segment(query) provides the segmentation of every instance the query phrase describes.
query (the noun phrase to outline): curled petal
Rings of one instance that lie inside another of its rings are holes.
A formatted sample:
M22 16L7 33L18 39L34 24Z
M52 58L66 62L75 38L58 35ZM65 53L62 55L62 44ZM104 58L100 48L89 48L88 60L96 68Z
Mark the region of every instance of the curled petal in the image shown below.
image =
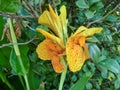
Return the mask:
M53 41L53 42L57 42L63 49L64 47L64 45L62 40L54 35L51 34L47 32L46 31L39 28L36 29L41 33L47 38Z
M46 11L48 10L44 11L42 15L39 17L38 22L40 24L41 24L48 26L52 31L54 28L51 22L52 22L52 18L51 20L50 15L48 11Z
M64 52L64 51L58 44L54 42L49 39L45 39L44 41L39 44L36 50L37 54L38 52L38 57L44 60L51 60L53 56L59 55L60 54Z
M82 47L79 45L75 43L74 42L72 38L69 38L67 43L66 44L66 48L67 60L69 67L72 72L75 72L80 70L85 61L85 55Z
M83 47L84 47L85 58L86 60L90 58L89 52L88 49L88 45L86 44L85 43Z
M67 17L66 11L66 7L63 5L60 9L60 14L61 12L60 16L64 17L62 18L66 20L66 15Z
M102 29L103 28L89 28L91 29L87 29L80 33L79 36L83 36L86 37L91 36L97 33L100 33Z
M80 37L79 39L79 43L82 48L85 44L85 42L86 38L84 37Z
M40 17L39 16L38 23L48 26L58 37L59 35L59 34L55 25L56 20L55 17L56 17L54 12L54 14L51 13L53 13L53 10L52 12L50 8L50 12L46 10L47 11L44 11L42 15ZM55 16L52 16L53 14ZM51 7L50 5L49 7ZM51 14L52 14L52 15L51 15Z
M75 35L79 34L87 29L86 27L82 26L80 26L76 31L73 36L77 36Z
M55 56L53 57L51 63L52 61L53 68L55 72L60 73L65 70L64 64L63 66L60 61L60 57L59 56Z
M66 11L66 7L63 5L60 9L60 16L59 16L62 28L63 32L65 36L66 38L67 36L67 18L66 20L67 15Z
M53 20L56 20L57 19L57 15L54 11L50 4L49 5L49 9L50 15Z

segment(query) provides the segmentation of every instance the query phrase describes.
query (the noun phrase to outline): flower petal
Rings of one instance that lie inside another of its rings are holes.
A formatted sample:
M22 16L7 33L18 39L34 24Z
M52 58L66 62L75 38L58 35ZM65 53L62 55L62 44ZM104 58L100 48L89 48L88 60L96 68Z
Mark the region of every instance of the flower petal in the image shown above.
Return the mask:
M45 40L38 45L36 51L38 55L38 57L44 60L50 60L52 55L54 54L50 52L46 45L49 44L49 40L45 39L47 40Z
M79 38L79 43L82 48L85 44L85 40L87 39L83 36Z
M75 35L79 34L87 29L86 27L82 26L80 26L76 31L73 36L77 36Z
M39 44L36 50L36 51L38 54L39 58L44 59L42 60L47 60L52 59L52 57L63 53L64 51L64 49L62 48L56 43L49 39L45 39L44 41Z
M54 11L50 4L49 5L49 9L50 15L53 20L56 20L57 19L57 15Z
M60 57L59 56L55 56L52 58L52 62L51 60L54 70L56 71L54 72L60 73L65 70L64 64L63 66L60 61Z
M38 31L43 34L46 38L50 39L54 42L57 42L60 46L64 48L64 45L62 40L54 35L51 34L42 29L38 28L37 29Z
M86 44L82 47L84 47L85 59L86 60L90 58L90 57L88 49L88 45Z
M66 51L67 59L69 67L72 72L75 72L80 70L85 61L85 55L82 47L79 45L75 43L74 44L74 39L73 38L69 38L66 44Z
M39 17L38 22L40 24L41 24L48 26L52 31L54 28L51 22L52 22L52 18L51 20L50 15L48 11L46 11L48 10L44 11L42 15Z
M67 20L66 19L66 15L67 17L66 11L66 7L63 5L60 9L60 14L61 12L60 16L64 18L63 19Z
M67 15L66 11L66 7L63 5L60 9L60 16L59 16L62 27L65 37L67 37L67 20L66 19Z
M86 36L84 37L95 35L93 34L100 33L102 29L103 28L89 28L91 29L87 29L79 34L79 36Z

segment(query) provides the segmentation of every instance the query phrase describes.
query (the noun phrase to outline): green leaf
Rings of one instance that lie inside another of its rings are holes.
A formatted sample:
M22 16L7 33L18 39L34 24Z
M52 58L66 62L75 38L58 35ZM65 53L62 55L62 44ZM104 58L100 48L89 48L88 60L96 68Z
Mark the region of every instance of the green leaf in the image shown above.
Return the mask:
M108 68L107 69L114 73L120 73L120 66L116 60L110 59L106 59L104 63L106 64L104 65Z
M0 72L0 77L3 82L12 90L14 90L14 89L7 79L5 74L1 69Z
M19 46L21 56L21 60L25 69L25 72L22 71L22 68L19 61L19 57L17 57L15 52L14 49L11 51L10 60L10 64L13 70L18 74L22 75L28 72L30 65L29 66L29 61L27 55L28 50L29 50L27 46L21 46L20 48Z
M96 4L97 9L100 9L104 7L103 3L101 2L100 2Z
M85 16L88 18L86 19L90 19L94 16L94 12L90 11L86 11L85 14Z
M17 0L0 0L0 4L1 8L0 6L0 11L7 12L15 12L19 11L19 10L21 7Z
M78 8L84 8L82 9L86 8L89 8L89 5L84 1L86 0L80 0L76 1L76 6L80 7Z
M88 0L90 5L94 5L92 4L99 2L101 0Z
M89 47L89 51L90 55L93 60L97 60L101 54L101 52L97 45L95 44L90 44Z
M110 15L104 20L111 22L116 22L117 21L117 17L114 15Z
M92 75L88 75L90 76L85 76L80 78L69 90L84 90L84 88L87 82L90 78Z
M5 48L1 48L0 51L0 65L4 67L10 68L9 60L10 52L11 48L7 47L3 47Z
M102 70L101 71L109 70L110 71L114 73L120 73L120 66L116 60L111 59L107 58L109 59L106 59L103 61L97 64L97 66L100 70L101 67Z
M4 17L0 16L0 39L1 39L3 31L3 18Z

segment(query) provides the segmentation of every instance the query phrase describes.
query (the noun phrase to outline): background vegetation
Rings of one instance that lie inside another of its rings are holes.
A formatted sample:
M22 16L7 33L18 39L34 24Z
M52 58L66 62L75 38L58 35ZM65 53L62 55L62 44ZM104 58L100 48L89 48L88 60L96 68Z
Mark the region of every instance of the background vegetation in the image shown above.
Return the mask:
M36 52L36 48L39 43L44 40L44 36L36 31L36 28L39 27L49 30L47 27L38 24L38 17L43 11L47 9L48 4L51 4L58 11L61 5L65 5L67 8L68 30L70 36L79 26L83 25L89 27L103 27L104 30L99 34L93 37L93 39L88 42L90 55L91 55L91 59L87 61L79 72L73 73L68 70L64 85L63 90L68 90L73 84L77 82L77 80L84 76L92 76L88 81L85 86L85 90L120 90L120 0L0 0L0 39L1 37L0 44L0 89L5 90L9 90L9 88L19 90L24 90L24 80L21 84L20 73L21 75L21 69L19 66L18 62L15 62L16 58L15 52L13 50L13 43L11 42L11 38L9 29L7 21L7 17L13 19L15 32L22 57L26 69L29 82L31 90L57 90L59 85L60 75L54 72L50 62L48 61L45 62L39 59Z

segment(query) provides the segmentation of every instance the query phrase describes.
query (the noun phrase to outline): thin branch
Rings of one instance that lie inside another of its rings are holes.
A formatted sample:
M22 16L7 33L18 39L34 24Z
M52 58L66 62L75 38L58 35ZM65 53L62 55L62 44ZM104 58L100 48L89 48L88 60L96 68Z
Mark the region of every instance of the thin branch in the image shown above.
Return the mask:
M117 6L116 4L116 7L112 10L109 12L104 16L103 17L96 20L92 22L89 22L87 26L88 27L90 27L92 24L97 23L100 21L104 20L107 16L114 12L116 9L120 7L120 2Z
M1 48L13 45L26 45L32 42L36 37L37 36L34 37L28 41L23 43L10 43L1 45L0 48Z
M42 1L43 0L39 0L39 6L38 4L40 13L42 13L41 3Z
M11 17L14 18L35 18L37 17L29 16L23 16L17 15L13 13L8 13L0 12L0 16L8 17L11 18Z
M30 3L30 1L29 0L25 0L26 3L33 14L34 16L38 18L40 16L38 14L34 9Z

